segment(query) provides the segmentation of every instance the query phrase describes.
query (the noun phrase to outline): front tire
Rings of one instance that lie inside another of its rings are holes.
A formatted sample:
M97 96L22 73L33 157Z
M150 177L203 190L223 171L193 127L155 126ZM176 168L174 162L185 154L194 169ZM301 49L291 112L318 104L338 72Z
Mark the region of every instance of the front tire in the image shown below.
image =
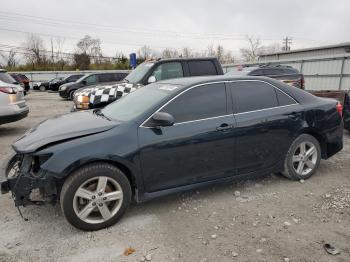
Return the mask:
M290 179L294 180L307 179L313 175L316 171L319 165L321 158L321 150L320 145L316 138L310 135L306 134L302 134L295 139L290 147L285 159L283 175Z
M71 91L70 91L68 95L68 99L73 101L74 97L74 92L76 91L73 90Z
M46 87L42 85L39 86L39 91L43 92L46 91Z
M68 222L76 228L88 231L97 230L114 225L121 217L125 212L131 201L132 192L130 184L124 173L116 167L107 163L94 163L83 167L74 172L65 182L62 188L60 198L61 207L64 215Z

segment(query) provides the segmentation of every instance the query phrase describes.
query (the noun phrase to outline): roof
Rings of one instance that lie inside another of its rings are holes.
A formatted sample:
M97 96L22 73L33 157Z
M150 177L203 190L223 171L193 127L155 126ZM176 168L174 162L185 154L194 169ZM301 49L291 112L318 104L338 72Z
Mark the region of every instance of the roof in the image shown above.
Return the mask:
M235 76L220 75L216 76L204 76L190 77L178 78L160 81L155 83L164 84L169 84L182 86L186 88L187 87L204 83L217 82L224 81L245 80L263 80L269 82L273 81L272 80L271 78L260 76Z
M185 58L180 57L176 58L162 58L146 60L145 62L151 62L168 61L186 61L207 60L217 60L217 58L215 57L201 57L189 58Z
M7 72L7 70L3 69L0 68L0 72Z
M331 45L322 46L309 48L298 49L287 51L282 51L273 53L263 54L259 56L261 57L273 55L286 54L303 52L320 50L329 49L346 47L350 48L350 42L346 42L344 43L343 43Z

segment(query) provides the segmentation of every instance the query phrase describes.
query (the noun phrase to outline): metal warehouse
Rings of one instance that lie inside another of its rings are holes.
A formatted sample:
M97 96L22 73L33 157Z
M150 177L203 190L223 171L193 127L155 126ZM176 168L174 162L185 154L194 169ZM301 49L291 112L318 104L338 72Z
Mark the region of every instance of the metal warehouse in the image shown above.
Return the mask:
M262 55L259 58L259 62L250 64L248 65L256 65L269 63L274 64L288 65L300 70L300 72L304 74L305 78L305 86L307 90L350 90L350 42L335 45L331 45L319 47L301 49ZM226 65L225 68L227 72L232 68L239 65Z

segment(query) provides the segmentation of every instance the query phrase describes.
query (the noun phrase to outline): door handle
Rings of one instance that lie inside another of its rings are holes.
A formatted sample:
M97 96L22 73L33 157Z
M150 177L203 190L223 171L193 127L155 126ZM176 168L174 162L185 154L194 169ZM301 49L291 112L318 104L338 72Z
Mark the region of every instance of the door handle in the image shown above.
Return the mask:
M233 127L233 125L230 125L225 123L223 124L222 124L218 127L215 129L218 131L224 131L230 129L234 128Z

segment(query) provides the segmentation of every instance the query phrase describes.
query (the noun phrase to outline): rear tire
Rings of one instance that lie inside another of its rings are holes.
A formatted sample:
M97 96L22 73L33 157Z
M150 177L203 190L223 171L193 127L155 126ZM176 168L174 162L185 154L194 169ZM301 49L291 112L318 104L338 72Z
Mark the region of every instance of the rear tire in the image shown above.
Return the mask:
M321 150L320 145L316 138L310 135L306 134L302 134L295 139L289 149L286 156L284 164L284 171L281 173L288 178L294 180L307 179L313 175L316 171L319 165L321 158Z
M46 91L46 87L42 85L40 85L39 88L40 91L42 92Z
M130 184L124 173L116 167L107 163L94 163L85 166L77 170L65 181L61 191L60 200L61 208L64 215L68 222L73 226L79 229L87 231L97 230L114 225L121 217L125 212L131 201L132 192Z

